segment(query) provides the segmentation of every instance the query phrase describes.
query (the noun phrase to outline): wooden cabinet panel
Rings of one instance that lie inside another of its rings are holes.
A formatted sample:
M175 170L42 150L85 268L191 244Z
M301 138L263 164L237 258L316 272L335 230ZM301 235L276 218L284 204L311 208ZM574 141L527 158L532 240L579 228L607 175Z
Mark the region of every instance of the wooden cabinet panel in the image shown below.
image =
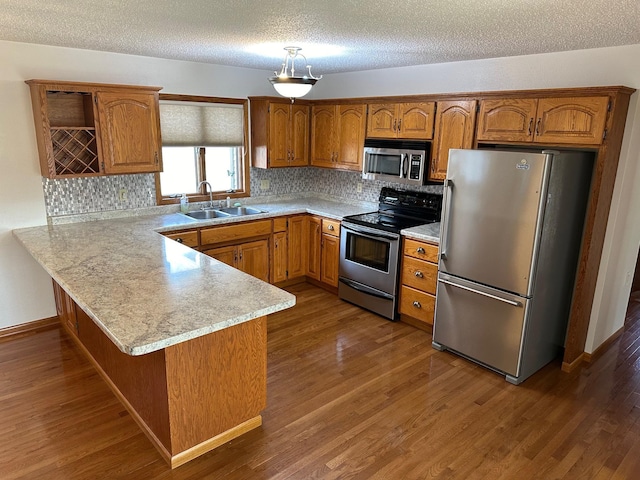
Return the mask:
M495 140L529 142L533 140L534 127L537 105L537 99L500 99L496 100L481 100L478 119L477 140Z
M273 219L273 232L286 232L287 230L288 218L286 217L278 217Z
M368 104L367 127L366 134L368 138L396 138L397 134L397 110L398 104Z
M422 139L427 140L433 137L435 102L413 102L413 103L369 104L368 108L366 138L407 139Z
M332 167L334 162L335 154L334 146L335 140L336 108L332 105L315 105L312 107L311 120L311 165L323 167Z
M403 285L402 284L400 294L400 313L419 320L425 324L431 326L433 325L433 321L435 309L435 296L407 286Z
M290 155L290 105L286 104L271 103L269 107L270 108L269 119L269 149L268 154L270 167L281 167L289 165Z
M240 239L270 235L272 228L272 224L271 220L258 220L260 221L247 222L231 225L211 227L201 229L200 236L201 244L204 245L235 241Z
M290 128L290 144L291 156L289 166L306 166L309 162L309 130L310 132L309 106L297 104L291 105Z
M287 280L288 254L287 231L274 233L273 236L271 262L272 269L271 276L271 283L278 283Z
M332 234L328 234L322 233L322 240L321 265L321 281L334 287L338 287L339 261L340 239Z
M75 303L71 297L67 293L55 280L52 280L53 284L57 315L63 327L70 333L77 336L78 334L78 328L76 308Z
M409 257L405 257L401 277L401 283L410 287L424 291L435 295L436 291L438 269L437 264L427 262Z
M339 105L338 108L336 140L336 144L335 148L336 152L335 167L337 168L361 171L362 167L365 132L366 118L366 105Z
M529 142L544 144L598 145L603 141L609 105L609 96L591 97L544 98L536 99L509 99L483 100L481 104L478 125L477 140L482 141Z
M335 236L340 236L340 221L324 218L322 220L322 233Z
M308 217L308 251L307 276L316 280L320 281L321 277L321 219L317 217Z
M268 240L264 239L241 244L237 246L238 252L237 268L246 273L266 282L269 282L269 244Z
M475 129L476 109L477 101L448 101L438 102L435 124L435 135L433 147L431 154L431 166L429 180L441 180L446 178L449 150L453 148L471 148L473 144L473 137Z
M434 263L438 263L438 246L406 238L403 243L403 255L409 256Z
M98 116L100 129L98 135L102 149L102 155L105 173L136 173L161 171L161 152L160 147L158 94L143 92L139 93L107 92L98 91L96 95Z
M236 245L227 246L208 249L201 252L216 259L224 263L233 267L237 267L237 254Z
M309 243L307 239L308 229L308 215L289 217L287 230L288 250L288 279L301 277L305 275L307 270L307 263L309 248Z
M197 230L190 231L186 231L167 233L162 233L166 237L190 247L195 248L199 246L199 236Z
M366 123L366 105L344 105L320 105L312 107L311 165L322 167L352 170L360 170L362 166L362 161Z
M539 143L562 143L588 145L599 145L603 141L608 109L609 97L579 97L577 98L546 98L539 99L535 132L535 141Z

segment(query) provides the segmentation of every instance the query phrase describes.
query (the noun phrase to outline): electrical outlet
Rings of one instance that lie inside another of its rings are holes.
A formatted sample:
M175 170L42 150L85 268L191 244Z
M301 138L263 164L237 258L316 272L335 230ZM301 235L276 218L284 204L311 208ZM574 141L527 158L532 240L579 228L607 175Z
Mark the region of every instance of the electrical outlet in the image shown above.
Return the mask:
M127 194L127 190L125 188L121 188L119 191L119 200L121 203L126 202L128 198Z
M362 193L363 189L363 185L362 182L358 182L357 185L357 193Z
M260 183L260 189L263 190L269 190L270 188L270 180L266 179L267 180L261 180Z

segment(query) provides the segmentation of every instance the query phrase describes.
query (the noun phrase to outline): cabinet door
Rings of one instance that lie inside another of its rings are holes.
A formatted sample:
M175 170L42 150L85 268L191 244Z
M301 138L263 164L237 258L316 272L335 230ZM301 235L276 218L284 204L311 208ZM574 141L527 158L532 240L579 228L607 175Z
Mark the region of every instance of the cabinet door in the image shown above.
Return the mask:
M358 171L362 170L362 163L364 144L366 120L366 105L340 105L338 108L337 133L337 163L334 165L338 168Z
M242 271L266 282L269 282L269 243L267 239L245 243L238 246L238 268Z
M284 281L287 279L287 262L288 258L287 239L287 231L283 232L278 232L273 234L272 257L272 277L271 279L272 283L276 283Z
M322 234L321 272L321 281L336 288L338 285L338 273L340 241L338 237L327 234Z
M291 106L291 114L290 118L291 124L290 147L291 155L290 166L304 166L308 165L309 153L309 107L306 105L295 104Z
M471 148L473 144L473 136L475 127L476 109L477 101L450 101L438 102L436 118L435 135L433 150L431 154L431 173L428 177L433 180L442 180L446 177L448 162L449 149Z
M232 246L219 247L205 250L202 253L212 257L226 264L237 268L237 247L232 245Z
M435 102L423 102L421 103L403 103L399 105L398 122L398 137L404 139L419 139L428 140L433 138Z
M334 132L336 117L336 109L334 105L319 105L312 107L311 133L311 165L315 166L332 167L335 156L335 146Z
M321 267L320 263L321 255L321 219L317 217L309 217L308 222L308 253L307 276L316 280L320 281L321 277Z
M368 107L366 134L367 138L396 138L398 133L397 104L369 104Z
M99 123L98 128L105 173L117 174L122 173L132 173L155 172L161 170L161 152L160 147L158 93L148 93L96 92Z
M602 144L608 111L609 97L604 97L551 98L543 98L538 101L537 117L535 131L535 143L557 143L568 144L597 145Z
M499 99L495 100L481 100L480 105L480 110L478 118L477 139L482 140L498 141L531 142L533 138L537 104L537 99Z
M307 238L307 231L308 227L306 214L289 218L288 223L288 229L287 234L288 238L288 279L305 276L307 268L306 265L309 249Z
M269 167L281 167L289 165L290 155L290 104L271 103L269 107Z

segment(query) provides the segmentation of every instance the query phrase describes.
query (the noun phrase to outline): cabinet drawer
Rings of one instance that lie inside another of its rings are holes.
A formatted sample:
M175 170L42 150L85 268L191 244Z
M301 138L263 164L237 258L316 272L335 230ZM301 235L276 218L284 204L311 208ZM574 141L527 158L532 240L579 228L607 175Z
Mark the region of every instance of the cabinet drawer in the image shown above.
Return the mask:
M339 221L322 218L322 231L323 233L335 236L340 236L340 223Z
M199 246L198 236L198 232L194 230L195 231L188 231L164 234L166 237L193 248Z
M400 313L422 321L430 325L433 325L434 312L435 306L435 296L403 285L401 288L400 301Z
M438 246L410 239L405 238L404 243L403 252L405 256L409 256L420 259L435 263L438 263Z
M403 260L402 275L401 283L428 293L435 294L436 290L437 276L438 269L436 264L431 263L421 260L416 259L411 257L405 256Z
M281 232L286 232L287 228L287 217L279 217L273 219L273 231L274 233Z
M271 234L272 224L272 220L262 220L260 221L250 222L207 228L201 230L201 244L203 245L226 242L248 238L262 236Z

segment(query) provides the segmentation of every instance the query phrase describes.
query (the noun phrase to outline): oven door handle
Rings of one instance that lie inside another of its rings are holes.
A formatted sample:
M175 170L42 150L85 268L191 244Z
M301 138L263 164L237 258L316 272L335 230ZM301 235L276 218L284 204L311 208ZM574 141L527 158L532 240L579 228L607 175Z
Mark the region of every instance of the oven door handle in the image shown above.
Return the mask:
M374 292L369 289L365 289L361 287L356 283L350 280L344 278L340 278L339 281L352 288L362 293L372 296L389 300L389 299L393 300L394 296L383 292Z
M399 236L386 235L379 233L374 233L367 230L361 229L353 226L350 224L346 226L343 222L342 227L343 230L353 231L351 232L362 234L362 235L394 241L399 240Z

